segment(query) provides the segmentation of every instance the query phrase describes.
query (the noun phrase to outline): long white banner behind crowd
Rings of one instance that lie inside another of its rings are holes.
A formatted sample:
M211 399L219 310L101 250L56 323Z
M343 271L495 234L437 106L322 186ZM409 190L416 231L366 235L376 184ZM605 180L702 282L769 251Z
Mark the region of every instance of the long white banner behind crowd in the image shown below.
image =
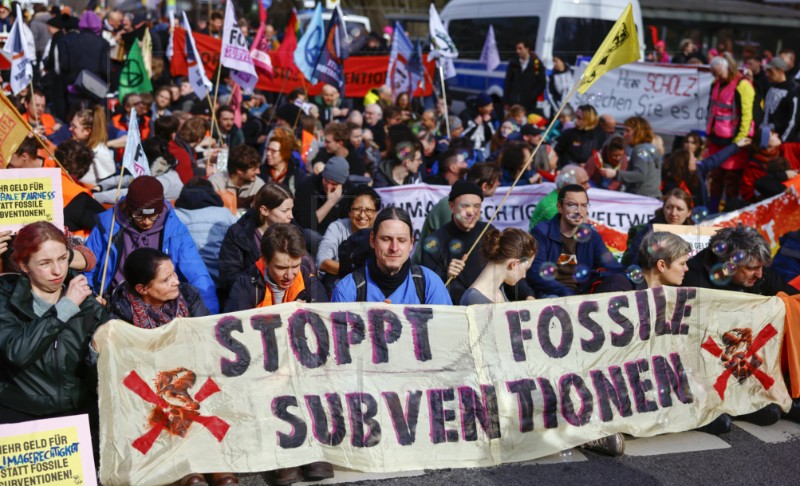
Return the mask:
M179 320L156 330L143 330L117 320L102 327L94 337L100 350L101 478L102 484L167 484L191 472L231 471L254 472L324 461L363 471L384 471L483 466L534 459L617 432L646 436L687 430L706 424L722 413L745 414L777 402L786 410L791 402L779 367L785 308L780 299L701 289L661 287L644 291L470 307L369 304L287 304L233 314Z
M646 223L663 204L659 199L613 191L591 188L589 192L590 206L589 215L590 219L622 232L626 233L630 227ZM419 234L428 213L439 200L449 195L450 186L419 184L376 189L381 197L382 206L398 206L409 212L415 229L415 236ZM528 230L530 217L538 202L556 188L552 182L533 185L515 187L492 225L500 229L515 227ZM500 187L494 196L485 199L482 208L482 220L487 221L493 215L506 192L507 187Z
M606 73L584 94L576 94L571 102L574 107L584 104L593 105L599 113L612 115L620 122L633 115L643 116L648 120L656 132L667 134L685 134L693 130L706 130L706 116L713 77L709 71L686 66L676 67L639 62L624 65ZM576 79L583 73L583 66L576 69Z

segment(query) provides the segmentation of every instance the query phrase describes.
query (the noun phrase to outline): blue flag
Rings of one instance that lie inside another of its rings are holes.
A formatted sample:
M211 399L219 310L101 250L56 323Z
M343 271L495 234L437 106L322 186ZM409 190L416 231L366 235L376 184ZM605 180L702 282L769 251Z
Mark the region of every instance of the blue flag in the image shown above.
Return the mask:
M321 3L317 3L315 10L305 32L298 42L294 55L295 65L312 84L318 82L314 77L314 71L325 41L324 23L322 17L322 7Z
M336 8L333 13L330 21L326 39L313 73L314 78L318 81L324 82L336 86L343 95L344 86L344 77L343 62L347 55L341 16L338 8Z

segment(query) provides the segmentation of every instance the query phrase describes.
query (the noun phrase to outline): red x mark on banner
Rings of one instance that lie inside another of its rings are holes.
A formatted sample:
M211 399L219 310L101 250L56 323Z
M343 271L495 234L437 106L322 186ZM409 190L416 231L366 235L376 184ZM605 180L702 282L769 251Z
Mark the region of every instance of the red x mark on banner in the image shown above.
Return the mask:
M148 452L162 431L169 428L168 413L172 406L156 393L134 370L123 380L123 384L141 398L157 407L156 411L150 419L151 428L143 435L134 441L132 445L144 455ZM203 416L195 411L187 410L181 418L190 422L197 422L204 426L220 443L230 427L225 421L215 416ZM198 403L220 391L218 385L209 377L194 397Z
M751 346L737 363L745 367L762 385L767 391L774 383L774 379L756 366L752 365L749 359L759 351L767 342L778 334L777 330L770 324L767 324L758 334L753 341ZM721 399L724 399L724 394L730 377L734 371L734 366L726 366L726 368L717 379L714 386ZM716 342L710 337L700 346L706 351L718 358L722 356L723 352Z

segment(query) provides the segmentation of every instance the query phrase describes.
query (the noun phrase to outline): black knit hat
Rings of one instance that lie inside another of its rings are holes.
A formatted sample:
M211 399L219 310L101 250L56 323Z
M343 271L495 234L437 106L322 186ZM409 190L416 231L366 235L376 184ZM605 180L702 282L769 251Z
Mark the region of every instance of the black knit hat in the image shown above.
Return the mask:
M453 185L450 192L448 200L451 202L463 195L472 194L477 195L482 201L484 197L483 192L477 184L473 182L465 180L458 180Z

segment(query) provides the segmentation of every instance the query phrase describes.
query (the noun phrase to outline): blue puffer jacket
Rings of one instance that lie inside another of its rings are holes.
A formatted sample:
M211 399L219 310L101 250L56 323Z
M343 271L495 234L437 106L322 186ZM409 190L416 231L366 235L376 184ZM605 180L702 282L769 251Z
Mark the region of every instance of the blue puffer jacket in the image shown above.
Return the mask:
M191 284L199 291L211 315L219 313L219 304L214 284L185 225L180 221L171 205L166 201L165 208L167 215L161 240L160 250L170 256L180 280ZM108 229L111 224L112 214L114 207L97 216L97 222L85 245L94 252L98 259L98 264L95 269L86 273L87 279L95 292L99 292L101 284L103 263L108 245ZM123 243L122 238L113 238L106 277L106 288L116 272L117 265L121 265L119 254L120 247ZM118 221L114 221L113 233L115 237L120 231L121 227Z
M550 280L543 278L540 274L541 266L547 262L556 263L561 255L562 241L560 230L560 214L557 214L553 219L541 222L535 226L532 232L537 241L538 249L533 262L527 274L526 279L535 292L537 297L542 297L550 295L565 296L587 293L589 285L598 274L600 269L614 273L620 272L624 269L607 248L600 234L593 230L589 242L578 242L576 246L576 256L579 264L585 265L592 271L592 275L582 287L575 291L554 279Z

